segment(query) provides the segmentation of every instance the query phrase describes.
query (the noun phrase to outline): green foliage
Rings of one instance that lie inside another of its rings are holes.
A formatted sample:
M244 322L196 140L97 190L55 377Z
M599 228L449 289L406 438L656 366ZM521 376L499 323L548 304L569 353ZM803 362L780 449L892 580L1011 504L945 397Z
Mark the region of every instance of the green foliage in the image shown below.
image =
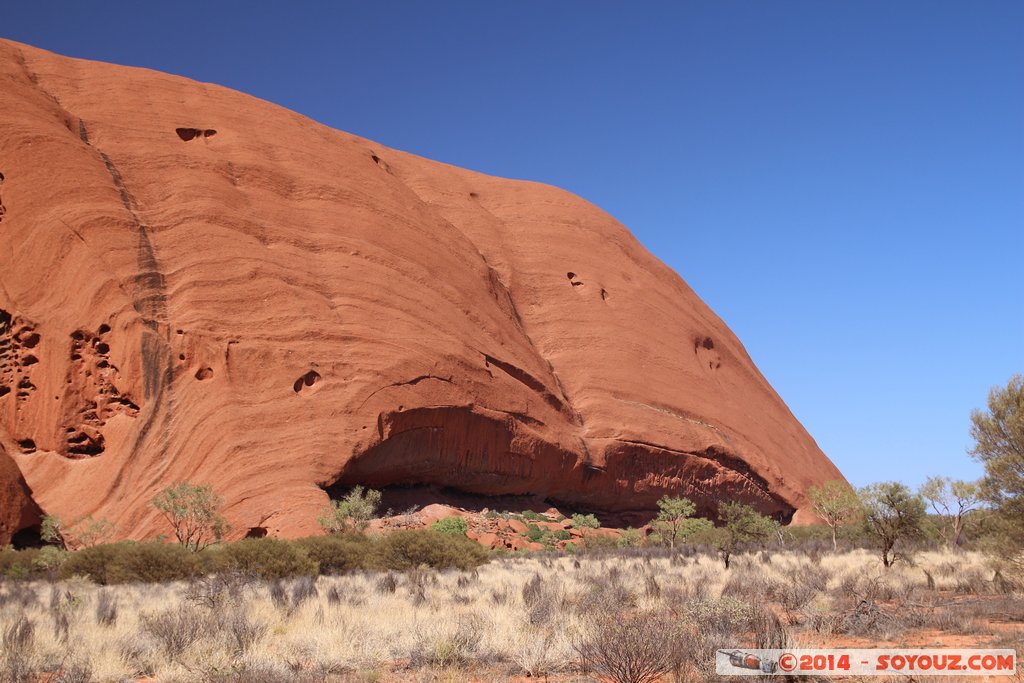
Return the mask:
M0 549L0 577L15 580L23 580L37 578L41 578L47 570L37 562L41 553L40 549L29 549L18 551L9 546Z
M176 485L165 488L151 501L173 527L175 535L180 544L191 551L198 551L221 539L228 529L228 524L220 512L223 502L222 497L214 492L211 485L195 485L188 482L182 482Z
M813 486L808 490L808 496L811 502L813 511L831 528L833 549L837 550L837 533L840 528L855 518L860 512L860 500L854 490L844 480L831 480L821 485Z
M545 531L535 524L528 524L526 535L529 540L533 542L540 542L545 535Z
M719 515L723 525L719 528L707 529L700 533L715 547L723 561L725 568L729 568L731 557L742 544L758 542L763 542L775 534L778 524L773 520L759 513L751 506L736 502L731 502L720 506Z
M600 523L594 514L585 514L575 513L571 518L573 527L579 529L596 529L600 527Z
M468 522L463 517L449 517L436 521L431 525L431 529L437 532L442 533L460 536L465 536L468 531Z
M33 560L33 564L40 569L52 575L57 573L67 558L68 552L53 545L40 548L38 554Z
M582 539L582 546L588 552L603 551L612 550L618 548L618 539L613 537L602 534L589 534Z
M292 542L302 549L310 559L318 565L321 574L335 575L344 574L351 571L368 569L384 565L379 558L379 543L362 534L342 534L335 535L307 537Z
M380 544L380 568L402 570L415 568L424 565L438 569L454 568L463 569L472 569L486 562L488 558L487 551L479 544L465 537L422 530L400 530L387 535L376 542Z
M687 498L680 497L676 498L665 496L657 501L659 512L656 518L656 525L664 539L668 539L670 547L674 548L676 542L679 538L681 529L685 521L693 515L696 510L695 504Z
M571 539L572 537L571 533L567 530L561 529L556 531L552 535L553 538L558 541L566 541Z
M247 539L225 545L216 550L213 570L218 571L235 571L247 577L263 579L274 579L298 576L317 576L319 567L317 562L311 559L302 545L278 539L266 537L257 539Z
M321 527L328 533L357 532L364 531L375 516L382 498L381 491L367 490L357 484L342 500L332 500L329 504L321 513L317 520Z
M985 467L985 475L981 483L981 495L994 507L986 546L988 551L999 565L1024 577L1024 375L1016 374L1010 378L1005 388L995 387L989 392L987 411L976 410L972 412L970 434L975 443L969 453Z
M118 543L93 546L71 553L60 568L60 578L69 578L76 575L85 576L103 585L133 582L162 582L186 579L196 575L200 569L199 558L183 545L146 542L123 541Z
M861 489L858 493L863 509L865 531L875 542L881 554L884 567L890 567L900 555L896 549L897 543L920 538L925 518L925 504L921 497L914 494L904 484L897 482L883 482L870 485Z
M638 547L643 545L645 540L643 533L639 530L631 527L622 531L619 538L617 540L617 546L621 548L626 547Z
M531 510L526 510L521 513L521 517L525 520L535 521L540 520L547 520L544 516L539 513L535 512Z
M920 497L929 504L935 514L937 524L934 525L946 548L960 544L965 529L974 513L978 511L982 503L980 485L976 482L959 481L944 477L936 476L928 478L919 490Z

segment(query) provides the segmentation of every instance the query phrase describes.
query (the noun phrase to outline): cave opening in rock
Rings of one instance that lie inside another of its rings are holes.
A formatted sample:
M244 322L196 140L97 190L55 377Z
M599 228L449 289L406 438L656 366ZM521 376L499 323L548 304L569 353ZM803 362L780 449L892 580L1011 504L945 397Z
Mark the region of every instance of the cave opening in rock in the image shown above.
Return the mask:
M16 550L23 550L33 548L40 548L46 545L41 535L41 525L35 525L21 529L14 533L11 539L11 546Z

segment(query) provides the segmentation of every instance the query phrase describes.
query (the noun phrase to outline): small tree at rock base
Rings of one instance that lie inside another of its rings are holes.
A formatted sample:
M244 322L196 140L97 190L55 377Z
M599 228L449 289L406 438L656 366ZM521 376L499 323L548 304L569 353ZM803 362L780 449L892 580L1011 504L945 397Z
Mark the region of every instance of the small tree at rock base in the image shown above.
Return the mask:
M727 570L730 566L731 558L741 544L765 541L777 532L778 525L775 521L759 513L751 506L736 502L729 502L719 508L719 517L723 526L712 529L707 535L710 542L717 550Z
M382 498L381 491L371 490L366 490L358 484L342 500L332 500L328 506L323 510L317 521L327 533L340 533L350 531L359 532L365 530L375 515Z
M665 496L657 501L659 512L656 518L658 528L661 530L661 537L668 540L670 549L674 550L676 541L685 538L694 533L705 530L710 524L707 520L691 518L697 508L691 500L683 497L675 498Z
M926 514L924 501L918 496L913 494L907 486L898 482L883 482L863 487L858 493L864 512L864 525L866 533L875 539L878 545L884 567L891 567L900 555L896 550L897 543L918 538L921 534Z
M179 543L191 551L199 551L213 543L220 541L229 528L227 521L220 513L223 502L222 497L214 491L211 485L195 485L188 482L182 482L176 485L165 488L151 501L173 527L175 535Z
M856 516L860 510L860 502L855 491L844 481L834 479L819 486L812 486L807 493L811 502L813 511L830 527L834 551L837 550L837 532L840 526L844 525Z

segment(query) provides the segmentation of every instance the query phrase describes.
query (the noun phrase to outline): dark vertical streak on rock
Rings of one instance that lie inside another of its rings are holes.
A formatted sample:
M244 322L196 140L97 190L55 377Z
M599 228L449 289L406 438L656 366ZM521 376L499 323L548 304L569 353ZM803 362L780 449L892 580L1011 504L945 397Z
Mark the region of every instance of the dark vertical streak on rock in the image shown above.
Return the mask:
M145 400L153 406L141 427L133 448L133 453L138 451L154 425L158 416L168 419L173 411L173 397L170 390L173 373L165 278L161 271L148 230L139 217L135 200L127 188L119 170L106 153L92 145L84 121L79 120L79 138L97 152L106 168L137 233L137 272L132 290L132 302L144 325L140 347ZM166 451L166 443L161 446L162 453ZM120 483L120 473L115 484Z

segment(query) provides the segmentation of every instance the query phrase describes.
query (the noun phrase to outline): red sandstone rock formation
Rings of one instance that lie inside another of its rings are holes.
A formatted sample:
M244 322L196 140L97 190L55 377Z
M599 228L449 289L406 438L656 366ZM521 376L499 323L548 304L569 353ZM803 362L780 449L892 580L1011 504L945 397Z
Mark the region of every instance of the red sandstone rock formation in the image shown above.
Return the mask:
M159 489L177 481L212 483L223 496L237 536L256 526L284 536L312 533L330 487L428 485L443 493L509 495L641 522L664 494L689 496L708 514L723 500L740 499L782 519L807 516L807 486L841 476L756 369L738 340L674 272L646 251L626 229L598 208L566 192L540 184L489 177L383 147L235 91L150 71L70 59L0 40L0 434L42 511L68 518L89 514L114 521L119 537L141 538L169 531L149 502ZM3 510L15 502L5 483Z

